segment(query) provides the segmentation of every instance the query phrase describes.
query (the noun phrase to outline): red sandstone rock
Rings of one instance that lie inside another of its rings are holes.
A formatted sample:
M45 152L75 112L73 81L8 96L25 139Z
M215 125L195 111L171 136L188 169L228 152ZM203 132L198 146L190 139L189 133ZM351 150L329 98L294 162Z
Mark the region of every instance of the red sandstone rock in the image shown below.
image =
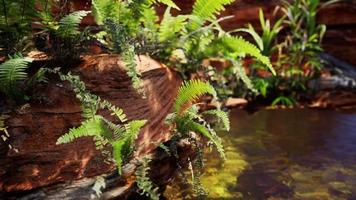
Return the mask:
M10 136L10 142L14 149L18 149L18 154L12 150L7 151L7 147L4 143L0 143L0 192L4 192L28 190L55 183L93 176L113 171L116 167L103 163L101 154L95 150L94 145L91 138L82 138L72 143L63 145L55 145L57 138L73 127L80 125L82 119L78 100L67 83L51 78L48 84L37 90L36 95L39 99L23 109L18 109L10 114L10 118L6 122ZM95 56L86 56L80 66L74 68L73 73L79 74L89 90L114 104L124 109L129 119L147 119L148 123L141 131L137 141L137 155L151 151L157 142L167 140L169 136L163 123L165 116L169 113L181 81L177 74L152 59L142 56L138 68L142 72L147 98L145 99L132 88L130 80L127 76L122 63L116 55L99 55ZM107 112L102 112L103 116L108 116Z

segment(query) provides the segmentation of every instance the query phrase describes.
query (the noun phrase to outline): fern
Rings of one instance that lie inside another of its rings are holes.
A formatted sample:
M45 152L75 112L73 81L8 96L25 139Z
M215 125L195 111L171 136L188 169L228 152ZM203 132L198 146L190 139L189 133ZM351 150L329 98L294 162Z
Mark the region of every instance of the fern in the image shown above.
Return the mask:
M80 127L71 129L70 130L69 132L65 134L58 138L56 143L57 145L62 144L73 142L76 139L81 137L92 136L101 137L104 135L109 135L110 131L108 129L105 125L104 121L103 121L101 116L96 116L92 119L90 119L83 122Z
M230 122L229 117L226 112L225 112L221 110L215 109L213 110L209 110L202 113L204 115L210 115L215 117L219 119L223 125L225 130L229 131L230 129Z
M221 144L221 139L213 135L211 131L205 126L196 122L192 121L188 121L185 123L186 129L187 129L201 134L207 138L213 143L222 158L225 159L225 155L222 143Z
M97 114L98 109L106 109L110 111L112 116L116 116L121 122L126 122L127 120L126 116L123 110L116 107L106 100L102 100L97 96L86 91L85 84L80 80L78 76L74 76L70 74L64 75L60 73L60 78L70 83L77 97L81 102L83 112L86 119L79 127L71 129L69 132L63 135L58 139L56 144L63 144L71 142L78 138L83 137L92 136L95 142L96 148L102 152L105 156L110 156L110 152L106 151L104 147L111 144L112 150L112 157L117 165L118 171L121 175L121 167L124 160L130 156L133 150L133 143L137 136L141 128L146 122L146 120L134 120L122 125L115 124L102 116L98 115Z
M161 3L173 8L178 9L176 10L180 10L180 8L171 0L148 0L149 4L152 4Z
M33 18L37 17L36 2L35 0L1 0L0 7L0 31L1 35L0 40L0 53L3 55L11 55L17 52L22 52L28 48L30 43L31 43L30 39L31 29Z
M200 97L201 95L206 94L210 94L216 97L216 92L212 86L209 83L198 80L190 80L192 81L187 81L179 88L177 97L175 102L174 109L176 113L180 113L182 112L184 108L183 106L187 104L191 103Z
M146 122L146 120L134 120L125 125L126 131L123 139L114 141L112 144L113 150L113 157L118 167L118 171L120 175L121 173L121 167L123 160L123 158L126 158L131 155L131 154L133 150L133 142L136 138L139 132L139 131Z
M148 196L151 200L159 200L158 188L153 186L153 184L149 176L149 163L151 162L151 158L148 156L146 156L139 159L139 165L135 171L136 181L138 188L142 191L141 194L144 195Z
M190 23L190 27L192 30L196 30L198 28L202 26L205 21L214 18L214 15L218 14L219 12L224 10L224 6L229 4L233 2L235 0L197 0L193 6L193 10L192 13L194 17L191 21Z
M78 29L82 19L89 13L91 12L89 11L78 11L71 13L64 17L59 21L59 25L57 30L56 31L56 32L60 37L65 38L70 37L74 37L78 35L80 33Z
M182 15L176 16L178 17L173 17L170 12L170 8L167 8L164 14L163 19L161 22L158 34L160 43L161 42L169 41L172 39L177 37L176 34L182 30L186 24L186 22L187 16Z
M132 45L125 45L125 48L124 46L122 56L123 62L124 62L127 69L127 75L131 78L133 87L138 90L141 94L144 94L143 83L142 79L141 78L140 79L141 75L136 69L137 64L136 63L134 46Z
M276 74L275 71L272 66L268 57L262 55L260 50L254 45L248 42L241 37L236 37L228 35L225 35L219 39L220 41L226 49L227 53L233 58L238 57L242 57L247 54L248 55L252 56L265 65L272 73L274 75Z
M32 61L32 59L28 58L24 58L18 57L20 58L13 58L5 62L0 65L0 87L1 91L13 98L17 96L19 92L18 84L22 81L24 81L27 77L26 69L27 69L29 65Z
M121 53L122 59L127 69L127 74L131 79L133 87L138 90L138 92L144 95L143 82L141 78L141 74L136 70L137 63L136 65L135 51L135 47L132 43L131 45L129 39L129 34L123 25L115 23L113 20L110 19L105 21L105 26L109 34L110 34L113 45L112 48L116 53Z
M148 121L144 120L134 120L126 124L125 125L126 130L125 135L125 143L123 144L122 155L127 156L131 155L133 148L132 148L134 140L136 139L138 134L140 130L145 124Z
M117 10L113 7L116 6L117 2L108 0L93 0L91 1L92 5L92 12L94 16L95 20L97 24L101 25L103 24L105 19L114 17L112 13L116 13L114 12L119 10Z
M241 79L242 81L248 89L255 93L259 93L258 92L255 88L251 80L247 75L245 69L241 66L242 65L233 59L230 59L234 68L234 72L236 73L237 79Z
M27 88L29 89L34 87L35 85L35 84L43 82L44 83L48 82L47 81L47 78L45 76L46 70L44 68L40 68L27 82Z
M204 94L212 94L215 98L216 93L213 87L209 83L198 80L193 80L186 82L179 88L177 97L175 102L174 109L174 113L168 115L166 119L168 123L174 123L175 126L178 132L186 136L191 131L202 134L202 135L210 140L214 144L223 159L225 156L221 140L216 133L198 112L197 106L193 105L185 106L188 104L190 104L199 97ZM206 114L211 114L218 117L222 120L223 124L228 131L229 128L229 122L228 118L226 114L224 116L223 111L207 111Z

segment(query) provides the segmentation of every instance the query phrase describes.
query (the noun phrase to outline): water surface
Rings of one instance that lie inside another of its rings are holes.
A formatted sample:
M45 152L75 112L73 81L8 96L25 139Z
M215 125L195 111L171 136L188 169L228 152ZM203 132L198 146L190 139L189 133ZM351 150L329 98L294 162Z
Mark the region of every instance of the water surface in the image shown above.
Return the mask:
M262 110L253 114L240 110L232 110L230 114L231 118L231 130L229 134L222 134L228 160L223 163L216 153L207 153L205 171L202 182L209 195L208 199L249 199L254 200L271 199L296 199L311 200L318 199L323 200L356 199L356 111L350 111L344 112L336 111L301 109L293 110ZM166 197L170 199L190 199L188 189L182 187L178 180L167 188Z

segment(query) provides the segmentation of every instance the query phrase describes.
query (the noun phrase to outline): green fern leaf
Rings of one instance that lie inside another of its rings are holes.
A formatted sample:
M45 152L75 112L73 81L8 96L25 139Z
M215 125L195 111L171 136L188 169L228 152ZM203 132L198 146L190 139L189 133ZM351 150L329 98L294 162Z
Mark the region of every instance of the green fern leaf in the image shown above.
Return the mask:
M89 13L91 12L89 11L77 11L72 13L62 18L59 22L59 26L56 32L60 37L65 38L70 37L74 37L80 33L78 29L82 19Z
M94 118L83 122L82 125L76 128L70 129L70 131L66 134L65 134L58 138L56 144L63 144L71 142L78 138L87 136L91 136L102 137L103 135L107 135L111 133L110 132L103 121L101 116L95 116Z
M211 133L208 128L203 125L193 121L187 121L185 124L186 128L192 131L200 133L211 141L214 145L222 158L225 159L225 155L222 143L221 144L221 139L217 137L217 135Z
M215 110L209 110L202 113L204 115L211 115L218 118L222 123L225 129L225 130L229 131L230 129L230 122L229 117L227 113L221 110L213 109Z
M122 59L127 69L127 75L131 78L133 87L138 90L141 94L144 94L143 86L143 82L141 78L141 74L136 70L137 63L136 65L135 58L135 49L133 45L128 45L127 48L124 48L122 54Z
M15 92L17 84L21 81L23 81L27 78L27 74L25 70L29 67L28 66L32 61L32 59L28 58L14 58L5 62L0 65L0 89L5 93L9 95L10 95Z
M172 17L171 13L170 12L170 8L167 8L164 14L163 19L161 22L159 32L158 34L160 42L169 41L173 38L177 37L177 33L182 30L186 23L187 16L181 15L180 15L176 17Z
M158 188L154 186L149 176L149 168L150 170L149 163L151 162L151 158L149 156L145 156L145 157L139 159L139 165L135 171L136 181L138 188L142 191L141 194L144 195L144 194L150 198L152 200L159 200Z
M255 88L251 80L247 75L245 70L236 60L232 59L230 59L230 62L233 64L234 68L234 72L236 73L237 79L241 79L242 81L248 89L255 93L259 93L258 92Z
M104 100L100 103L100 107L103 109L107 109L111 111L111 116L116 116L120 121L124 123L125 122L127 121L127 117L125 113L124 114L124 110L113 105L109 102L105 100Z
M270 71L271 71L274 76L276 73L272 66L268 57L262 55L260 50L254 45L248 42L241 37L236 37L228 35L226 35L221 37L220 41L221 41L223 45L232 57L240 57L245 55L246 54L255 57L255 58L266 66L267 66Z
M174 109L176 113L181 113L184 105L191 103L200 97L201 95L206 94L210 94L214 96L215 98L217 94L215 90L208 82L204 82L200 80L189 80L191 81L187 81L179 88L177 97L175 102Z
M34 87L35 84L43 82L44 83L48 82L47 81L46 77L45 76L46 70L44 68L40 68L27 82L27 88L31 88Z
M191 21L190 26L191 30L195 30L202 26L205 21L209 20L214 18L214 15L219 14L219 12L224 10L224 6L225 6L233 2L235 0L197 0L193 6L193 9L192 13L195 19Z
M125 132L125 128L123 126L117 125L110 121L104 118L103 119L109 129L111 130L113 137L114 140L120 140L120 139L124 138Z
M180 10L180 8L171 0L149 0L147 1L151 4L161 3L167 5L169 7L176 8L174 9Z
M125 125L126 131L126 137L129 142L132 143L133 141L137 136L141 128L146 124L147 120L135 120L131 121Z
M115 141L111 144L113 148L113 157L116 163L118 171L118 172L121 176L122 170L123 157L122 150L124 146L126 141L124 140L117 140L119 141Z
M132 146L134 141L137 137L141 128L144 126L147 121L148 120L133 120L126 124L125 125L126 130L125 137L125 141L124 148L122 151L122 155L125 157L129 156L132 152L133 150Z
M105 20L110 18L111 19L118 20L117 14L118 16L120 12L121 14L120 8L122 5L123 4L119 1L103 0L92 0L92 12L94 17L96 21L99 25L103 25Z
M132 153L133 147L132 149L133 143L133 142L137 136L141 128L146 122L146 120L134 120L125 125L126 131L124 135L123 134L124 138L116 141L112 142L113 152L113 157L116 163L118 170L119 174L121 174L121 169L123 161L126 158Z

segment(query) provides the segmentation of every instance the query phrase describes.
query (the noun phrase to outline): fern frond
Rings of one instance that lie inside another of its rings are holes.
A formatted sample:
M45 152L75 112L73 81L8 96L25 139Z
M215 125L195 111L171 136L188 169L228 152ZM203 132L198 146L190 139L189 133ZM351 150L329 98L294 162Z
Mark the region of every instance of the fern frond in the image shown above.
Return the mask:
M43 82L44 83L48 82L47 81L46 77L45 76L46 70L44 68L40 68L27 82L27 88L32 88L35 84Z
M213 18L214 18L214 15L219 14L219 12L224 10L224 6L225 6L233 2L235 0L197 0L193 6L193 10L192 13L196 18L197 19L191 21L190 26L191 30L195 30L198 28L203 25L204 22Z
M118 172L121 176L122 170L123 157L122 150L126 141L124 140L118 140L111 143L113 149L112 153L118 170Z
M63 144L71 142L78 138L87 136L91 136L102 137L103 135L107 135L109 132L103 121L101 116L96 116L92 119L90 119L83 122L82 125L76 128L72 128L67 134L65 134L58 138L56 144Z
M143 82L141 78L140 79L141 75L136 69L137 63L136 65L135 58L135 50L133 45L129 45L128 47L123 49L122 55L122 59L127 69L127 75L131 78L133 87L139 91L140 93L144 94L143 86Z
M173 2L175 1L169 0L148 0L149 4L153 4L160 3L167 5L169 7L176 8L174 9L180 10L180 8Z
M28 66L32 61L32 59L28 58L13 58L5 62L0 65L0 89L5 93L9 95L11 95L11 93L15 92L16 88L15 88L19 82L24 80L27 78L27 74L25 70L29 67Z
M229 117L227 113L221 110L216 109L212 110L205 111L201 114L206 115L210 115L215 117L219 119L223 125L225 129L225 130L229 131L230 129L230 122Z
M60 37L65 38L70 37L74 37L80 33L78 29L82 19L89 13L91 12L89 11L77 11L72 13L62 18L59 22L59 26L56 32Z
M185 124L186 128L192 131L200 133L211 141L214 145L222 158L225 159L225 154L221 140L221 139L217 137L217 135L211 133L208 128L203 125L193 121L187 121Z
M150 170L149 163L151 162L151 158L147 156L143 157L144 158L139 159L139 165L135 171L136 181L138 188L143 192L140 194L144 195L144 194L150 198L152 200L159 200L158 188L156 187L154 187L154 185L150 179L149 174L149 168Z
M121 167L124 159L126 158L132 153L133 149L133 143L139 132L141 128L145 124L147 120L134 120L124 125L126 130L124 134L122 139L112 142L113 152L113 156L117 166L119 174L121 174Z
M206 94L210 94L216 97L216 92L214 88L207 82L206 82L199 80L192 80L188 81L185 81L183 85L179 88L177 97L175 102L174 109L176 113L181 113L184 106L185 105L191 103L199 98L201 95Z
M126 131L126 136L125 136L130 143L134 142L133 141L137 136L141 128L146 124L147 120L134 120L132 121L131 121L125 125Z
M171 13L170 12L170 8L167 8L164 14L163 19L161 22L159 32L158 31L159 41L161 42L168 41L173 38L175 38L177 33L182 30L186 23L187 16L181 15L176 16L178 17L172 17Z
M137 137L141 128L146 124L147 120L133 120L126 124L125 125L126 130L125 135L125 141L124 148L122 152L122 155L126 157L127 156L131 154L133 150L132 146L134 141Z
M125 128L123 126L117 125L110 121L104 118L103 119L103 120L106 124L109 129L111 130L113 137L114 140L119 140L123 138L124 138L125 132Z
M92 0L92 12L97 24L102 25L103 25L105 20L110 19L115 21L119 21L120 15L124 14L123 13L123 8L128 5L122 2L123 1L102 0Z
M234 69L233 69L236 74L237 78L237 79L241 79L242 81L248 89L255 93L259 93L258 92L255 88L251 80L247 75L245 70L243 66L240 65L240 63L233 59L230 59L230 60L233 65Z
M92 11L92 13L94 17L97 24L102 25L105 18L106 16L107 18L107 13L105 13L106 8L107 4L110 1L106 0L93 0L91 1L92 7L91 5Z
M103 109L107 109L111 111L111 116L116 116L120 121L124 123L125 122L127 121L127 117L125 113L124 114L124 110L113 105L108 101L106 100L102 100L100 103L100 108Z
M92 94L86 91L86 88L85 83L80 80L79 76L71 75L71 72L66 75L60 73L59 75L61 80L66 81L68 81L76 94L76 97L80 100L81 104L82 115L85 119L89 119L93 118L96 114L100 104L101 100L98 96Z
M272 66L268 57L262 55L260 50L254 45L248 42L241 37L236 37L228 35L223 35L220 40L225 48L229 52L231 56L236 57L240 57L245 55L246 54L252 56L265 65L271 71L274 76L276 73Z
M169 147L168 148L165 144L161 143L157 146L160 148L163 150L164 150L164 152L168 154L170 157L172 154L170 150Z

